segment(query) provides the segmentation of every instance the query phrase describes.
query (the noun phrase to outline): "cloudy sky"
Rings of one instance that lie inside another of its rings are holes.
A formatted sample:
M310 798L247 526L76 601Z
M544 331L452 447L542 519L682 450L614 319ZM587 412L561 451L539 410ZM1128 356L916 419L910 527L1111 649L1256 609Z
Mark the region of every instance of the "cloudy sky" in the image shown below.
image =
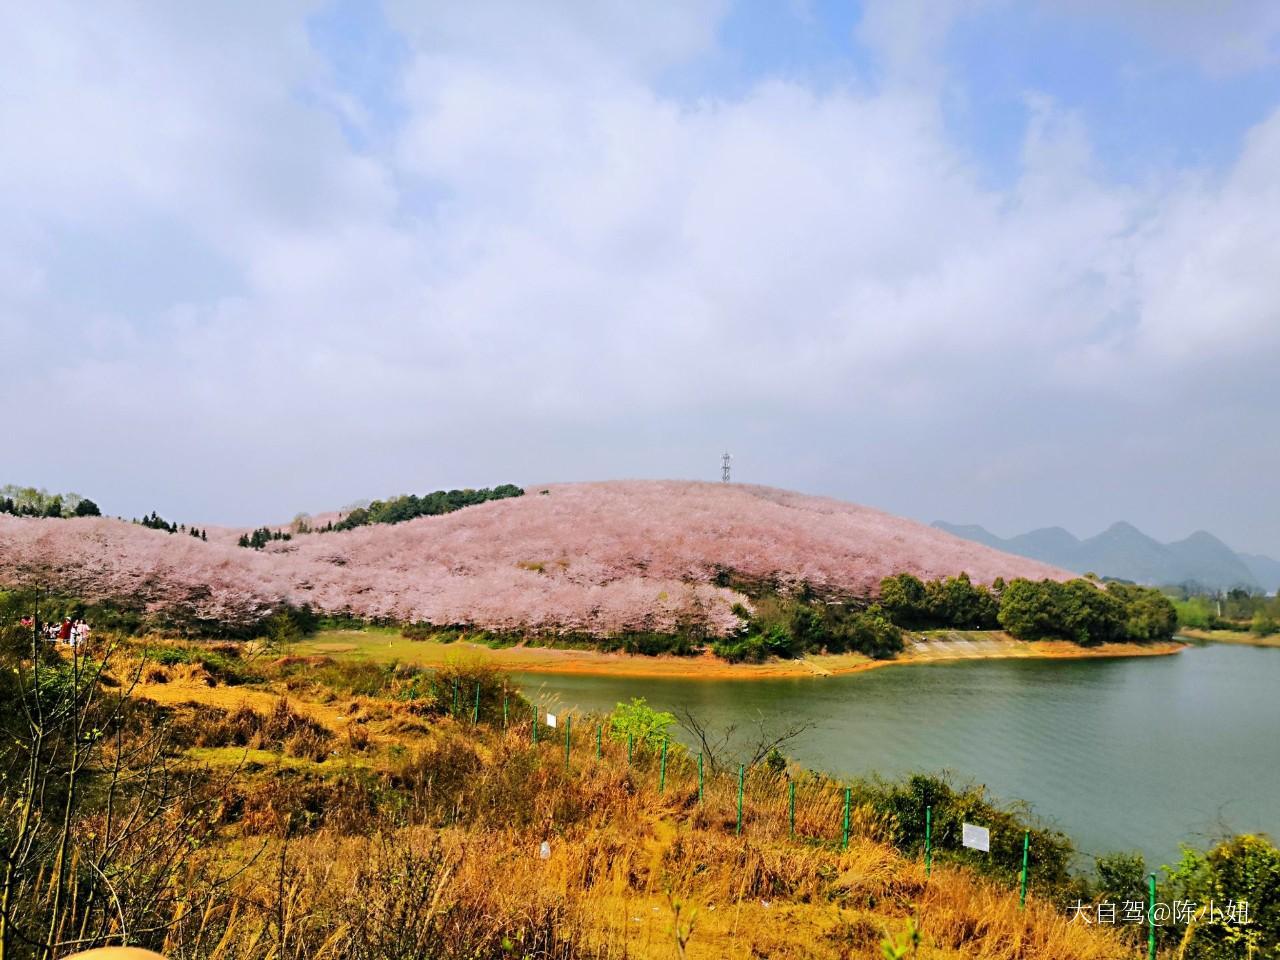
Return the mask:
M210 523L275 520L372 496L453 486L622 477L717 478L721 451L733 451L736 478L839 496L925 520L979 521L1004 534L1055 522L1085 536L1122 517L1165 539L1207 527L1238 548L1280 554L1280 388L1280 5L1268 0L927 0L512 3L5 4L0 9L0 479L86 493L110 512Z

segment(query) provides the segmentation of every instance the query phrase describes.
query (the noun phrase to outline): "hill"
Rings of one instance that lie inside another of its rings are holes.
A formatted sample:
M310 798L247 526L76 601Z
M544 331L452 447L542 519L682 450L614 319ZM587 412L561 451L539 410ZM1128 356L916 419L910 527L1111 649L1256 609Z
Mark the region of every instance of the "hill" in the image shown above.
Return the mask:
M1239 555L1214 535L1199 530L1183 540L1162 544L1126 522L1117 522L1096 536L1082 540L1060 527L1043 528L1010 538L1000 538L978 525L937 522L933 526L996 549L1043 561L1081 574L1086 572L1153 585L1188 585L1207 590L1226 590L1238 587L1253 591L1280 583L1280 564L1268 557Z
M1280 593L1280 562L1270 557L1262 555L1240 553L1239 557L1247 565L1257 581L1270 593Z
M322 611L441 625L473 625L495 630L576 631L599 635L624 630L665 630L694 617L718 635L738 625L731 608L747 598L725 584L746 581L805 582L822 596L872 596L884 576L907 571L927 580L965 571L980 584L1001 577L1068 578L1063 569L989 549L928 526L854 504L763 487L670 481L629 481L534 486L522 497L485 503L449 514L276 541L260 551L238 548L230 536L215 535L207 542L106 518L47 520L0 517L0 582L39 582L78 592L88 598L133 598L148 609L216 623L249 624L284 602Z

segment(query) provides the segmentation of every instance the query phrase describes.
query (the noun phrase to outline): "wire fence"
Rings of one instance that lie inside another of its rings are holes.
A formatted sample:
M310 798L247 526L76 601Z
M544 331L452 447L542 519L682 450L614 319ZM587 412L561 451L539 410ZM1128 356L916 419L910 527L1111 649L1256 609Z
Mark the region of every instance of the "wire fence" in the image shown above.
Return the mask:
M719 760L664 738L654 741L633 735L618 736L605 718L568 709L556 712L511 694L507 688L485 690L454 677L449 695L450 713L459 722L498 727L514 735L527 736L542 762L560 762L567 773L589 774L596 764L626 765L635 778L686 809L694 825L734 834L847 849L853 836L893 843L893 829L888 817L863 801L856 801L851 785L827 776L809 773L793 776L785 768L737 763L727 767ZM1021 904L1025 905L1033 864L1031 833L1027 830L1018 840L1021 847L1021 869L1015 879ZM932 871L934 856L934 809L925 808L922 850L926 874Z

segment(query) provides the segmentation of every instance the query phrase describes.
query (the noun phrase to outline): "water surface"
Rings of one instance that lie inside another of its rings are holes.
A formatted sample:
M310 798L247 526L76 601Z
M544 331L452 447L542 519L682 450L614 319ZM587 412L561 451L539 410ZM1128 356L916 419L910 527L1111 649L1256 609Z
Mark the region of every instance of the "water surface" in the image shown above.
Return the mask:
M818 724L793 743L788 754L804 765L844 776L947 770L986 786L997 798L1026 800L1039 817L1069 834L1085 855L1121 849L1142 851L1154 865L1173 861L1181 841L1202 845L1226 832L1263 831L1280 837L1280 650L1209 644L1169 657L1075 660L986 660L893 667L841 677L745 681L522 675L525 692L536 699L589 710L609 710L619 700L642 696L659 709L687 706L711 725L750 724L759 716Z

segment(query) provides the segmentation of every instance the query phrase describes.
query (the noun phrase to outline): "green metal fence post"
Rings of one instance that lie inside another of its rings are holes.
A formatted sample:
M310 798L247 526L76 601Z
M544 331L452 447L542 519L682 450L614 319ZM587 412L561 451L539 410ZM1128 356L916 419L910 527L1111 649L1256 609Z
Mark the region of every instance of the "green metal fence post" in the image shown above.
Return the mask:
M571 738L572 714L566 716L564 752L565 756L565 769L569 770L570 760Z
M536 745L538 741L538 728L539 724L538 709L536 703L532 708L532 742Z
M931 837L932 830L931 817L931 807L926 807L926 814L925 853L925 867L927 878L931 873L932 856Z
M842 850L847 850L849 841L851 802L851 788L846 786L844 790L843 818L842 831Z
M603 725L598 723L596 742L596 759L600 761L602 754L602 733Z
M662 744L660 767L659 793L665 792L665 779L668 743L665 737Z
M789 811L789 836L795 837L795 780L788 780L788 787Z
M736 834L740 835L742 831L743 819L743 805L745 774L745 765L740 765L738 784L737 819Z
M1020 910L1025 908L1028 879L1029 841L1029 831L1024 831L1024 845L1020 889Z
M627 745L627 761L629 767L632 763L633 745L633 734L628 734Z
M1148 926L1148 960L1155 960L1156 953L1155 914L1156 884L1156 873L1150 873L1149 879Z
M456 715L458 710L459 688L459 678L455 677L453 681L453 694L452 713Z
M480 684L477 684L475 691L475 699L473 711L473 725L478 724L479 720L480 707L481 689Z
M503 728L506 729L508 725L508 694L504 685L503 694Z
M703 799L704 785L703 762L703 755L700 751L698 755L698 803L701 804Z

